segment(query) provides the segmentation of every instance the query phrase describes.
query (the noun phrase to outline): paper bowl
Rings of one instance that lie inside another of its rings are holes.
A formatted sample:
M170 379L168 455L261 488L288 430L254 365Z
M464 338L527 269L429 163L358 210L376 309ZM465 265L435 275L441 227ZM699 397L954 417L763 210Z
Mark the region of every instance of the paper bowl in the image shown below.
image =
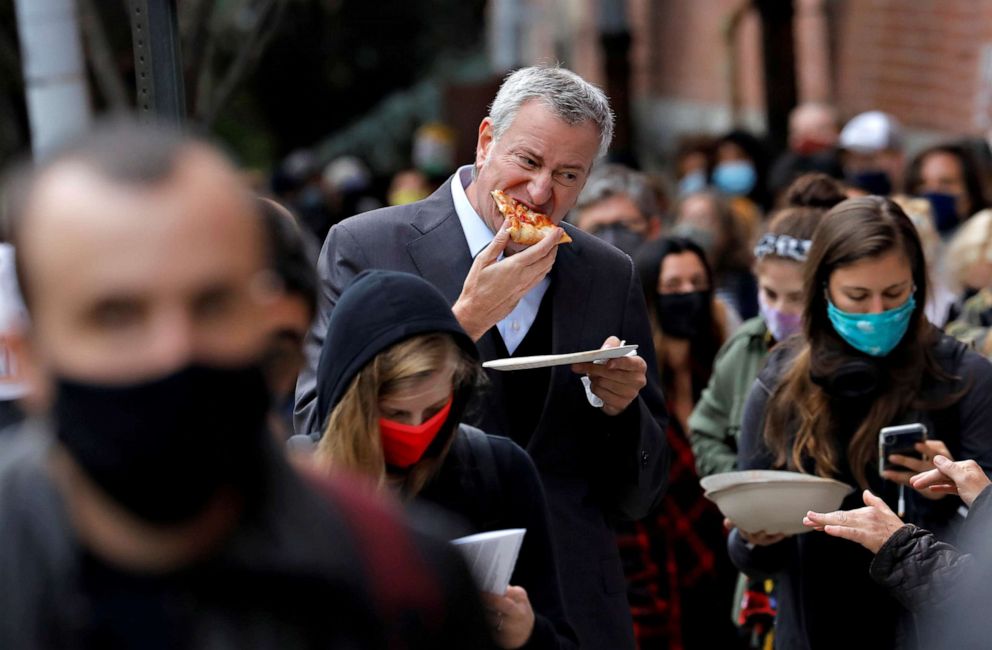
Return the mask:
M715 474L700 479L700 484L706 492L713 492L737 485L756 482L785 481L793 482L802 481L818 482L830 479L825 479L813 475L787 471L771 470L745 470Z
M784 472L776 474L792 474L791 477L774 477L770 478L740 477L736 482L717 489L707 491L705 496L715 503L723 514L742 530L750 532L764 531L769 534L798 534L812 531L801 523L808 511L830 512L838 509L844 498L855 489L849 485L832 479Z

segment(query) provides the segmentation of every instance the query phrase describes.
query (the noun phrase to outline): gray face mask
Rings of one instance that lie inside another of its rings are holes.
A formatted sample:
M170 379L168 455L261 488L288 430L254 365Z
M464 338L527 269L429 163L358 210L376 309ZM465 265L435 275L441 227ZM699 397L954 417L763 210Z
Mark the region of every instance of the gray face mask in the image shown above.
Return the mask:
M622 223L614 223L605 225L592 232L598 238L614 246L632 257L639 247L643 244L645 240L644 236L633 231Z
M695 243L706 252L708 256L712 256L717 242L715 234L708 230L703 229L691 224L683 223L675 226L672 230L672 235L687 238Z

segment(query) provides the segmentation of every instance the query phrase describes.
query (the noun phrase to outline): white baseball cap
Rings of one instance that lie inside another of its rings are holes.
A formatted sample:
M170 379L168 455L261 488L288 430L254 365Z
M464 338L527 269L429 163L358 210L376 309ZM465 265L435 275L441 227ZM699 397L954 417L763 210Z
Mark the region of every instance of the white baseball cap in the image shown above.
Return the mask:
M873 153L889 149L900 149L902 145L902 127L894 117L881 111L869 111L860 114L851 119L843 128L839 137L839 147L859 153Z

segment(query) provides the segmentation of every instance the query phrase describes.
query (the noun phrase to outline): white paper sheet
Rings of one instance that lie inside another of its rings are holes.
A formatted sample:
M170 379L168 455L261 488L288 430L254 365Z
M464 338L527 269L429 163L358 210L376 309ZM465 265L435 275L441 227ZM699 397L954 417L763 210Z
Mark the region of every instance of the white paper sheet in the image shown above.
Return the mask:
M478 586L480 591L501 595L505 594L513 572L526 529L507 529L476 534L456 539L451 542L461 551Z

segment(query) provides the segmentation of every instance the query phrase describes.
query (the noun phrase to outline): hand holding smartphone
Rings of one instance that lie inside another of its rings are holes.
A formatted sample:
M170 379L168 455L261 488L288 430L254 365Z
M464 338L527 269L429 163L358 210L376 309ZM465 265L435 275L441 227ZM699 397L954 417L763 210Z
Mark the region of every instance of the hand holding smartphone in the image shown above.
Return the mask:
M905 425L886 427L879 432L879 470L880 474L886 471L908 471L908 468L892 463L887 459L892 455L900 455L922 459L922 455L914 446L927 440L927 429L923 424L916 423Z

